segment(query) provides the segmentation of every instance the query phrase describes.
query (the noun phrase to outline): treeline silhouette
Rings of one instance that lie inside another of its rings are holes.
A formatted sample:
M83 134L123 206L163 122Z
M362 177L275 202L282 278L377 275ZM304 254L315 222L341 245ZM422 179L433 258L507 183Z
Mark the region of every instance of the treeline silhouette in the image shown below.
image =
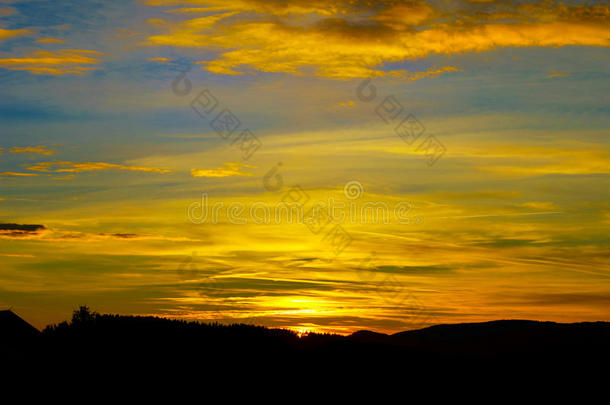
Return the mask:
M374 369L392 364L410 365L403 373L439 372L439 368L456 367L464 368L485 367L521 368L526 364L549 368L582 366L592 359L598 362L610 361L610 324L605 322L565 324L530 321L499 321L465 324L441 325L389 335L367 331L360 331L348 336L312 333L299 337L294 331L241 324L225 325L214 323L191 322L154 317L128 316L99 314L84 306L75 310L70 321L48 326L39 335L2 342L0 352L5 359L22 360L26 358L42 359L53 364L63 362L82 366L128 364L140 367L179 366L185 364L202 364L230 369L238 365L274 364L274 368L314 365L328 367L362 367Z
M85 305L74 312L71 321L48 326L41 333L41 346L47 354L78 360L83 352L88 358L104 360L118 358L144 362L151 360L164 363L187 359L209 363L239 363L245 361L270 361L291 363L295 361L327 357L348 358L358 351L358 357L378 355L378 350L371 352L372 346L388 346L384 344L368 344L348 339L341 335L312 333L300 337L296 332L285 329L276 329L246 324L235 324L205 323L153 317L110 315L92 312Z

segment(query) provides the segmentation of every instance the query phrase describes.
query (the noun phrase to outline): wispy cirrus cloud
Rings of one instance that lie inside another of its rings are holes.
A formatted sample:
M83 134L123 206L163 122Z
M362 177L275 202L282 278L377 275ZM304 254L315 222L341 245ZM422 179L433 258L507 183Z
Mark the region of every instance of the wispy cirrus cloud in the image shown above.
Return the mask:
M0 223L0 238L9 239L34 239L42 241L54 242L61 241L68 242L72 241L87 242L106 240L133 241L140 240L155 240L176 241L180 242L193 241L189 238L161 235L126 233L103 233L87 232L44 226L46 225L34 224Z
M13 154L28 153L45 155L49 156L57 153L53 150L48 149L48 147L43 145L38 146L16 147L9 149L8 152Z
M65 173L77 173L91 171L109 170L113 169L122 170L146 172L153 172L163 174L172 172L168 169L155 167L133 166L100 162L76 162L54 161L52 162L43 162L32 165L24 165L29 170L40 172Z
M478 170L495 173L504 176L526 177L552 174L573 175L596 174L605 174L610 173L610 152L607 147L600 145L599 149L572 148L574 149L551 147L518 147L508 148L513 151L510 164L495 163L478 167ZM495 157L501 158L501 154Z
M2 172L0 173L0 177L4 176L17 177L26 177L39 176L39 174L37 173L31 173L13 172L8 171L6 172Z
M67 43L67 40L49 37L47 38L41 38L36 40L36 42L46 44L63 44Z
M170 58L162 57L151 57L147 59L153 62L166 63L171 61L171 59Z
M100 58L101 52L91 50L71 49L63 49L53 51L37 50L25 55L10 57L4 57L0 58L0 67L5 69L26 71L33 74L46 75L54 75L83 74L99 68L96 65L102 62Z
M10 254L0 253L0 256L4 257L23 258L32 258L36 257L36 256L28 254Z
M240 162L230 162L228 163L224 163L223 167L219 167L215 169L191 169L191 173L192 177L220 177L243 176L251 176L253 174L241 171L242 168L254 168L255 166L244 164Z

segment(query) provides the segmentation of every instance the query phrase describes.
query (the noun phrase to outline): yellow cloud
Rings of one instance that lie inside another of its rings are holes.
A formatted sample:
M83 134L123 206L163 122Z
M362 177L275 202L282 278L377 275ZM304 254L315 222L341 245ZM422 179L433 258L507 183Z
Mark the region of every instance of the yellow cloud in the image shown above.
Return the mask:
M102 61L95 56L100 56L101 52L89 50L63 49L64 50L48 51L38 50L22 57L0 58L0 67L13 70L24 70L34 74L58 75L73 74L82 74L98 68L90 65L96 65Z
M55 154L55 151L47 149L47 148L48 147L40 145L42 146L28 147L14 147L9 150L9 152L14 154L19 153L32 153L44 155L51 155Z
M75 173L89 171L94 171L116 169L123 170L149 172L154 172L163 174L172 172L171 170L154 167L150 167L130 166L115 164L100 162L85 162L81 163L73 162L44 162L29 166L26 168L29 170L41 172L66 173Z
M194 177L220 177L243 176L252 176L252 173L240 172L241 168L254 168L254 166L249 165L238 162L223 163L223 167L219 167L215 169L191 169L191 175Z
M498 9L485 12L463 8L450 15L423 2L414 0L400 2L380 1L374 6L334 1L332 6L316 1L263 2L254 0L226 1L155 1L146 3L157 6L195 5L206 6L211 15L179 21L154 20L150 22L163 32L148 37L147 45L220 49L221 53L213 59L198 62L208 71L219 74L238 75L250 69L265 72L300 74L307 68L313 68L317 75L340 79L387 75L416 80L422 76L403 71L389 71L382 69L384 64L421 58L433 54L450 54L485 51L500 47L610 46L610 18L606 9L591 7L560 7L529 10L515 6L509 12ZM304 14L313 13L317 16L300 19L288 18L285 14ZM436 72L438 74L458 69L450 68ZM188 9L181 9L179 14L189 14Z

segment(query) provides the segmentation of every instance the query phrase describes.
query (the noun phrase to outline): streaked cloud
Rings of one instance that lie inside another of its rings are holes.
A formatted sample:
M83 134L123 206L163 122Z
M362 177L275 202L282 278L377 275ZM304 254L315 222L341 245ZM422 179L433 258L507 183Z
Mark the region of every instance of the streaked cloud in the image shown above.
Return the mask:
M0 223L0 238L11 239L35 239L44 242L91 242L107 240L128 241L161 241L190 242L197 241L186 237L148 234L122 233L104 233L86 232L56 227L48 227L44 225L16 224L12 223Z
M222 167L219 167L215 169L191 169L191 173L192 177L220 177L243 176L251 176L254 174L250 173L241 171L242 168L254 168L254 166L249 165L238 162L230 162L228 163L224 163Z
M10 254L0 253L0 256L7 257L26 258L32 258L36 257L36 256L28 254Z
M519 154L513 154L512 164L491 164L484 166L480 166L479 170L486 171L508 176L524 177L551 174L580 175L585 174L599 174L610 173L610 151L606 148L600 148L600 150L582 149L540 148L533 148L521 147L515 149L522 152ZM526 159L527 155L531 159Z
M37 235L46 230L46 226L41 225L21 224L9 223L0 223L0 237L15 237L19 238L24 237L29 237L35 235Z
M50 75L83 74L100 67L93 66L103 62L100 58L101 52L90 50L66 49L52 51L40 50L34 51L26 55L0 58L0 67L12 70L23 70L33 74Z
M558 208L551 202L530 201L532 202L527 202L520 204L519 205L523 207L528 208L543 210L555 210Z
M48 156L53 155L56 153L54 150L48 150L47 146L39 145L41 146L19 147L14 147L8 150L10 154L11 153L15 154L24 153L28 153L46 155Z
M153 167L131 166L116 164L101 162L65 162L55 161L53 162L43 162L32 165L24 165L29 170L40 172L67 173L77 173L91 171L109 170L113 169L122 170L148 172L153 172L163 174L172 172L171 170L162 168Z
M0 176L22 177L26 177L39 176L39 174L37 173L32 173L12 172L8 171L6 172L2 172L1 171Z
M46 44L63 44L67 43L67 41L63 39L54 38L50 37L46 37L48 38L41 38L36 40L36 42Z
M150 61L164 63L170 62L172 59L164 57L151 57L147 59Z
M29 29L18 29L12 30L0 28L0 41L6 40L7 39L16 37L29 35L33 32Z

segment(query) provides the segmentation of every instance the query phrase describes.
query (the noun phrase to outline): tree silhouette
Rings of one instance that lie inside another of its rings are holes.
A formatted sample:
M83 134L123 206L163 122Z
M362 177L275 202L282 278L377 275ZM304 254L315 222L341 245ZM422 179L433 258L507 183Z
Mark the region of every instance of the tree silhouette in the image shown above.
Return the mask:
M78 310L73 311L72 324L76 326L79 325L83 325L91 323L95 321L98 315L96 312L91 312L90 307L86 306L80 306Z

